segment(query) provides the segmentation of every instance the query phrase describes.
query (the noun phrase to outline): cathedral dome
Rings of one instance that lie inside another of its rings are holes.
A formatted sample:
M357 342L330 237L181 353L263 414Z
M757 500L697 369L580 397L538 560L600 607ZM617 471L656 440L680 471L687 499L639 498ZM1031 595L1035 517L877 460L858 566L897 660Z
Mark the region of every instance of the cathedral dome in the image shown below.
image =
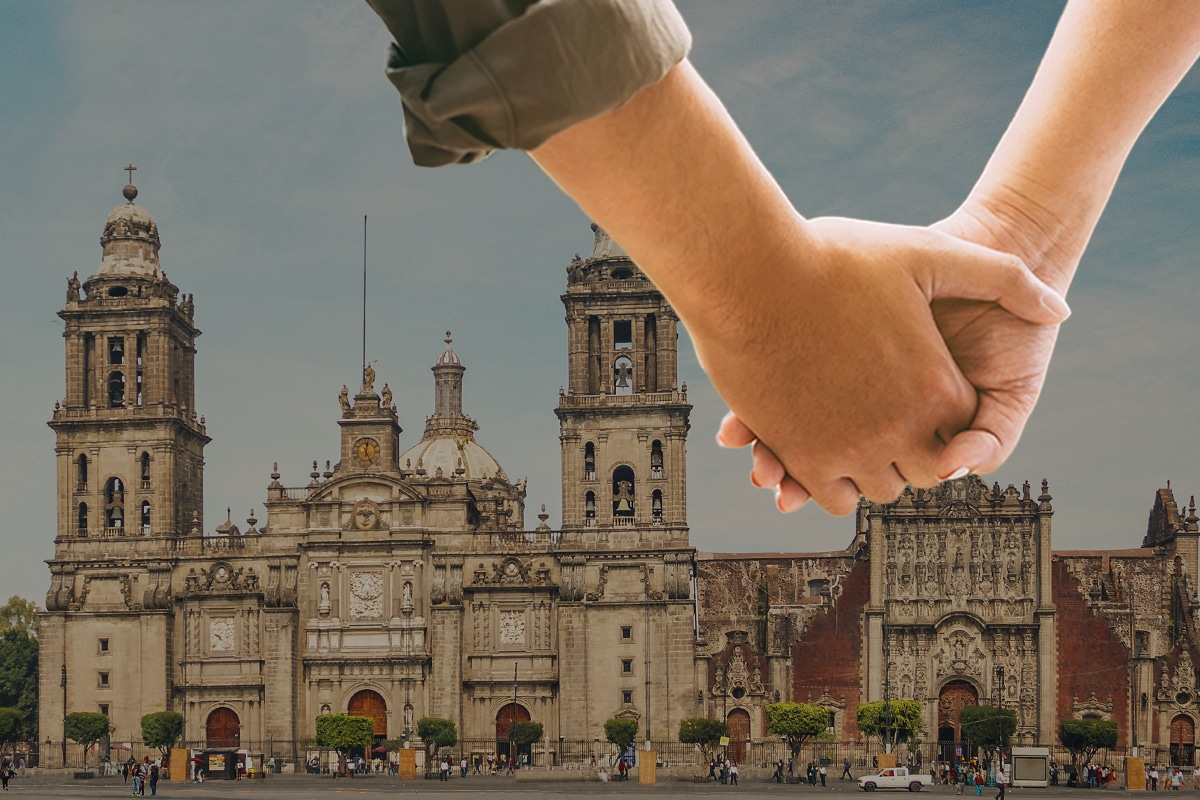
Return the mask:
M502 471L496 459L482 446L470 438L457 438L451 435L436 435L424 438L401 455L399 460L405 469L423 469L428 477L436 476L440 467L444 478L461 477L473 482L497 476ZM460 468L464 471L460 476L456 471Z
M128 202L115 208L107 217L101 238L103 254L97 277L138 277L156 280L162 279L163 275L158 256L160 241L156 223L148 211L132 202L138 191L130 184L124 188Z

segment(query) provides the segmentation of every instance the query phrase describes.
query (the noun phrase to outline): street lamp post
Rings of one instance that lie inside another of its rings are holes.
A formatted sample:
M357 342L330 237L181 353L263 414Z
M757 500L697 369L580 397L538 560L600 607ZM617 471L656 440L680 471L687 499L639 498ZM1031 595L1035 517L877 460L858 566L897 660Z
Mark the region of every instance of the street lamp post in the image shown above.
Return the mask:
M186 724L187 720L186 715L187 708L186 689L186 661L182 659L177 662L181 672L180 701L182 723L181 740L181 747L186 750L187 749L186 738Z
M62 766L66 769L67 753L67 672L65 663L61 667L61 685L63 696L63 733L61 746L62 750Z

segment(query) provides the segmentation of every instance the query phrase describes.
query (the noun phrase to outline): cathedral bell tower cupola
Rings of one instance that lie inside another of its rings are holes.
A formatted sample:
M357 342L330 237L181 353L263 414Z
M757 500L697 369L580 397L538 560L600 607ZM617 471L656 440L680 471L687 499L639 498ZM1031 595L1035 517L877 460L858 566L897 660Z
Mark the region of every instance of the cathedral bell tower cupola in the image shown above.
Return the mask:
M686 386L678 386L677 363L678 318L661 293L604 229L595 224L592 253L585 259L577 254L568 266L568 289L562 297L568 329L568 385L560 394L558 409L563 465L563 528L643 527L686 532L686 442L691 406L687 403Z
M80 539L187 534L193 517L202 514L204 446L210 441L195 408L194 366L195 342L200 332L194 325L194 301L167 280L159 259L161 244L158 226L147 210L133 203L138 194L129 165L130 181L122 190L126 202L108 214L100 239L102 254L99 269L81 284L76 271L67 280L66 306L58 314L65 321L66 393L49 424L56 431L59 481L58 540L65 547Z

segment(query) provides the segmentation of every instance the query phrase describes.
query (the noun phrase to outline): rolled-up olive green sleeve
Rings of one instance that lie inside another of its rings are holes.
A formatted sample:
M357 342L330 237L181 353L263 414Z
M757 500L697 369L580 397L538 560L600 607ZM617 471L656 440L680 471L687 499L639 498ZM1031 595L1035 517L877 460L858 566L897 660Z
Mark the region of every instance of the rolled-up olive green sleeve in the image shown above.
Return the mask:
M402 95L408 143L416 165L429 166L477 161L496 149L532 149L571 125L620 107L642 89L655 83L687 55L691 42L689 31L671 0L367 0L395 37L386 74Z

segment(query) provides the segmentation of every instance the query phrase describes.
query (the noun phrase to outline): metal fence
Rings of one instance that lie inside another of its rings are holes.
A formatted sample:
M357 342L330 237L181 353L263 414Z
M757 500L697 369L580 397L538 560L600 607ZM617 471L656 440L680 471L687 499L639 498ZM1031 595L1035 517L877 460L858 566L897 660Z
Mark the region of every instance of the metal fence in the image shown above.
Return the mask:
M884 747L877 741L807 742L794 760L786 743L776 738L732 742L714 751L742 764L764 767L791 760L796 774L803 774L808 763L827 766L830 775L840 774L843 762L849 760L854 776L873 769ZM129 760L156 759L161 753L138 742L103 742L85 751L81 744L49 740L16 745L15 751L29 768L82 769L85 765L100 772L119 771L120 764ZM603 739L544 740L520 749L531 767L591 768L614 765L620 754L617 747ZM988 763L994 754L965 750L960 758L957 754L958 745L926 744L917 746L899 745L893 749L899 764L909 763L923 770L936 769L939 764L978 758ZM269 741L242 743L240 748L265 759L274 758L279 765L291 763L296 772L303 771L307 753L314 749L311 741ZM697 745L668 740L651 742L660 766L706 766L706 756ZM508 755L508 743L490 739L461 739L454 747L442 749L439 755L449 755L457 762L466 757L473 771L475 760ZM1162 745L1139 747L1138 754L1148 766L1193 766L1196 754ZM1100 749L1093 759L1094 763L1112 765L1122 772L1125 758L1132 754L1130 747ZM1063 767L1071 766L1072 754L1060 745L1035 745L1048 747L1051 761ZM188 743L190 747L203 750L202 743Z

